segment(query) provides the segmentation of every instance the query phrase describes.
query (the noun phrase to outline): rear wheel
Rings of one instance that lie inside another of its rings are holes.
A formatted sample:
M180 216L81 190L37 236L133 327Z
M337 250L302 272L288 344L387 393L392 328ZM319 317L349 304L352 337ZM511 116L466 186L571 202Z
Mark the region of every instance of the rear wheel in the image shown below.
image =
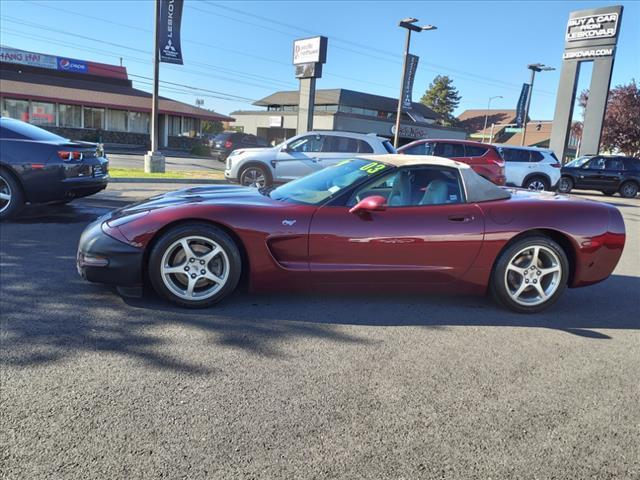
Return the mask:
M235 242L223 230L211 225L195 223L179 226L170 230L162 236L154 246L149 257L149 277L154 288L161 296L180 306L191 308L203 308L215 304L231 293L236 287L240 277L242 265L240 254Z
M534 313L542 311L555 303L566 287L569 274L569 265L566 254L559 245L548 237L540 236L533 236L519 240L505 250L500 256L497 261L492 275L490 288L494 299L511 310L521 313Z
M631 181L627 181L621 185L619 192L622 197L627 198L635 198L638 193L638 184Z
M568 177L561 177L558 184L558 191L562 193L568 193L573 189L574 185L574 183L572 179Z
M12 174L4 169L0 169L0 220L7 219L17 214L24 207L24 196L20 185Z
M542 191L549 190L549 182L544 177L540 176L535 176L528 178L523 186L524 188L535 191Z
M250 165L242 170L239 176L239 184L246 186L252 186L260 188L270 186L272 182L271 176L264 167L257 165Z

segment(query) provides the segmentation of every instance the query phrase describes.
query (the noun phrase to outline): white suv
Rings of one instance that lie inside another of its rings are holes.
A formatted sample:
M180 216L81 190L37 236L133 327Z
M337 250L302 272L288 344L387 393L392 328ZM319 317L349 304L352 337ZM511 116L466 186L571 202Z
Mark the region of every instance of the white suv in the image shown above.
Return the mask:
M496 144L495 145L505 162L506 184L517 187L540 191L555 189L561 176L561 165L557 158L552 150L533 147L522 147Z
M363 134L334 131L313 131L293 137L274 147L266 148L239 149L231 152L226 161L225 178L243 185L263 187L276 183L283 183L306 175L336 163L355 154L379 154L396 153L395 149L387 139L371 134Z

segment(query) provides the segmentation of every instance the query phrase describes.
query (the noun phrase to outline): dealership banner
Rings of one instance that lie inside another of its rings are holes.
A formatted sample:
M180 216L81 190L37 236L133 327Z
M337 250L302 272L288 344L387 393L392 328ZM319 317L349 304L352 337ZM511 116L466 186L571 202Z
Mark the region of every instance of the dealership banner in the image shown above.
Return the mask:
M517 104L516 115L516 124L517 128L522 128L526 120L525 118L526 112L525 112L529 94L530 90L530 84L524 83L522 87L521 93Z
M413 85L418 63L419 57L408 53L406 57L406 62L403 87L402 110L407 111L412 110L412 97Z
M182 65L183 61L180 37L182 10L183 10L183 0L159 0L160 14L158 29L160 56L160 62L178 64Z

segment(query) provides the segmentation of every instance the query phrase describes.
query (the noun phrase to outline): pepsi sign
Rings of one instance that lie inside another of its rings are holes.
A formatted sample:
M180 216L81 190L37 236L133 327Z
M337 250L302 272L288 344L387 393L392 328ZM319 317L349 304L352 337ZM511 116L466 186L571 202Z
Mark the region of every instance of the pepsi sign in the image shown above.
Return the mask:
M81 61L62 57L58 57L57 66L57 70L68 71L78 73L88 73L88 66L86 62Z

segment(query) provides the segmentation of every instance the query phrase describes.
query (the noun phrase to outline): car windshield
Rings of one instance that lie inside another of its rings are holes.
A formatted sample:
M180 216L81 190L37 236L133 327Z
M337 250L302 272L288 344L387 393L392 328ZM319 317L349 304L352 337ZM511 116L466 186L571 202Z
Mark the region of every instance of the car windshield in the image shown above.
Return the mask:
M593 157L587 156L583 156L575 159L569 162L564 166L566 167L575 168L579 168L584 165L587 161L591 159Z
M268 196L279 201L288 201L311 205L317 205L336 195L345 189L372 175L388 170L392 166L379 162L355 158L342 161L334 165L283 185L271 191Z

